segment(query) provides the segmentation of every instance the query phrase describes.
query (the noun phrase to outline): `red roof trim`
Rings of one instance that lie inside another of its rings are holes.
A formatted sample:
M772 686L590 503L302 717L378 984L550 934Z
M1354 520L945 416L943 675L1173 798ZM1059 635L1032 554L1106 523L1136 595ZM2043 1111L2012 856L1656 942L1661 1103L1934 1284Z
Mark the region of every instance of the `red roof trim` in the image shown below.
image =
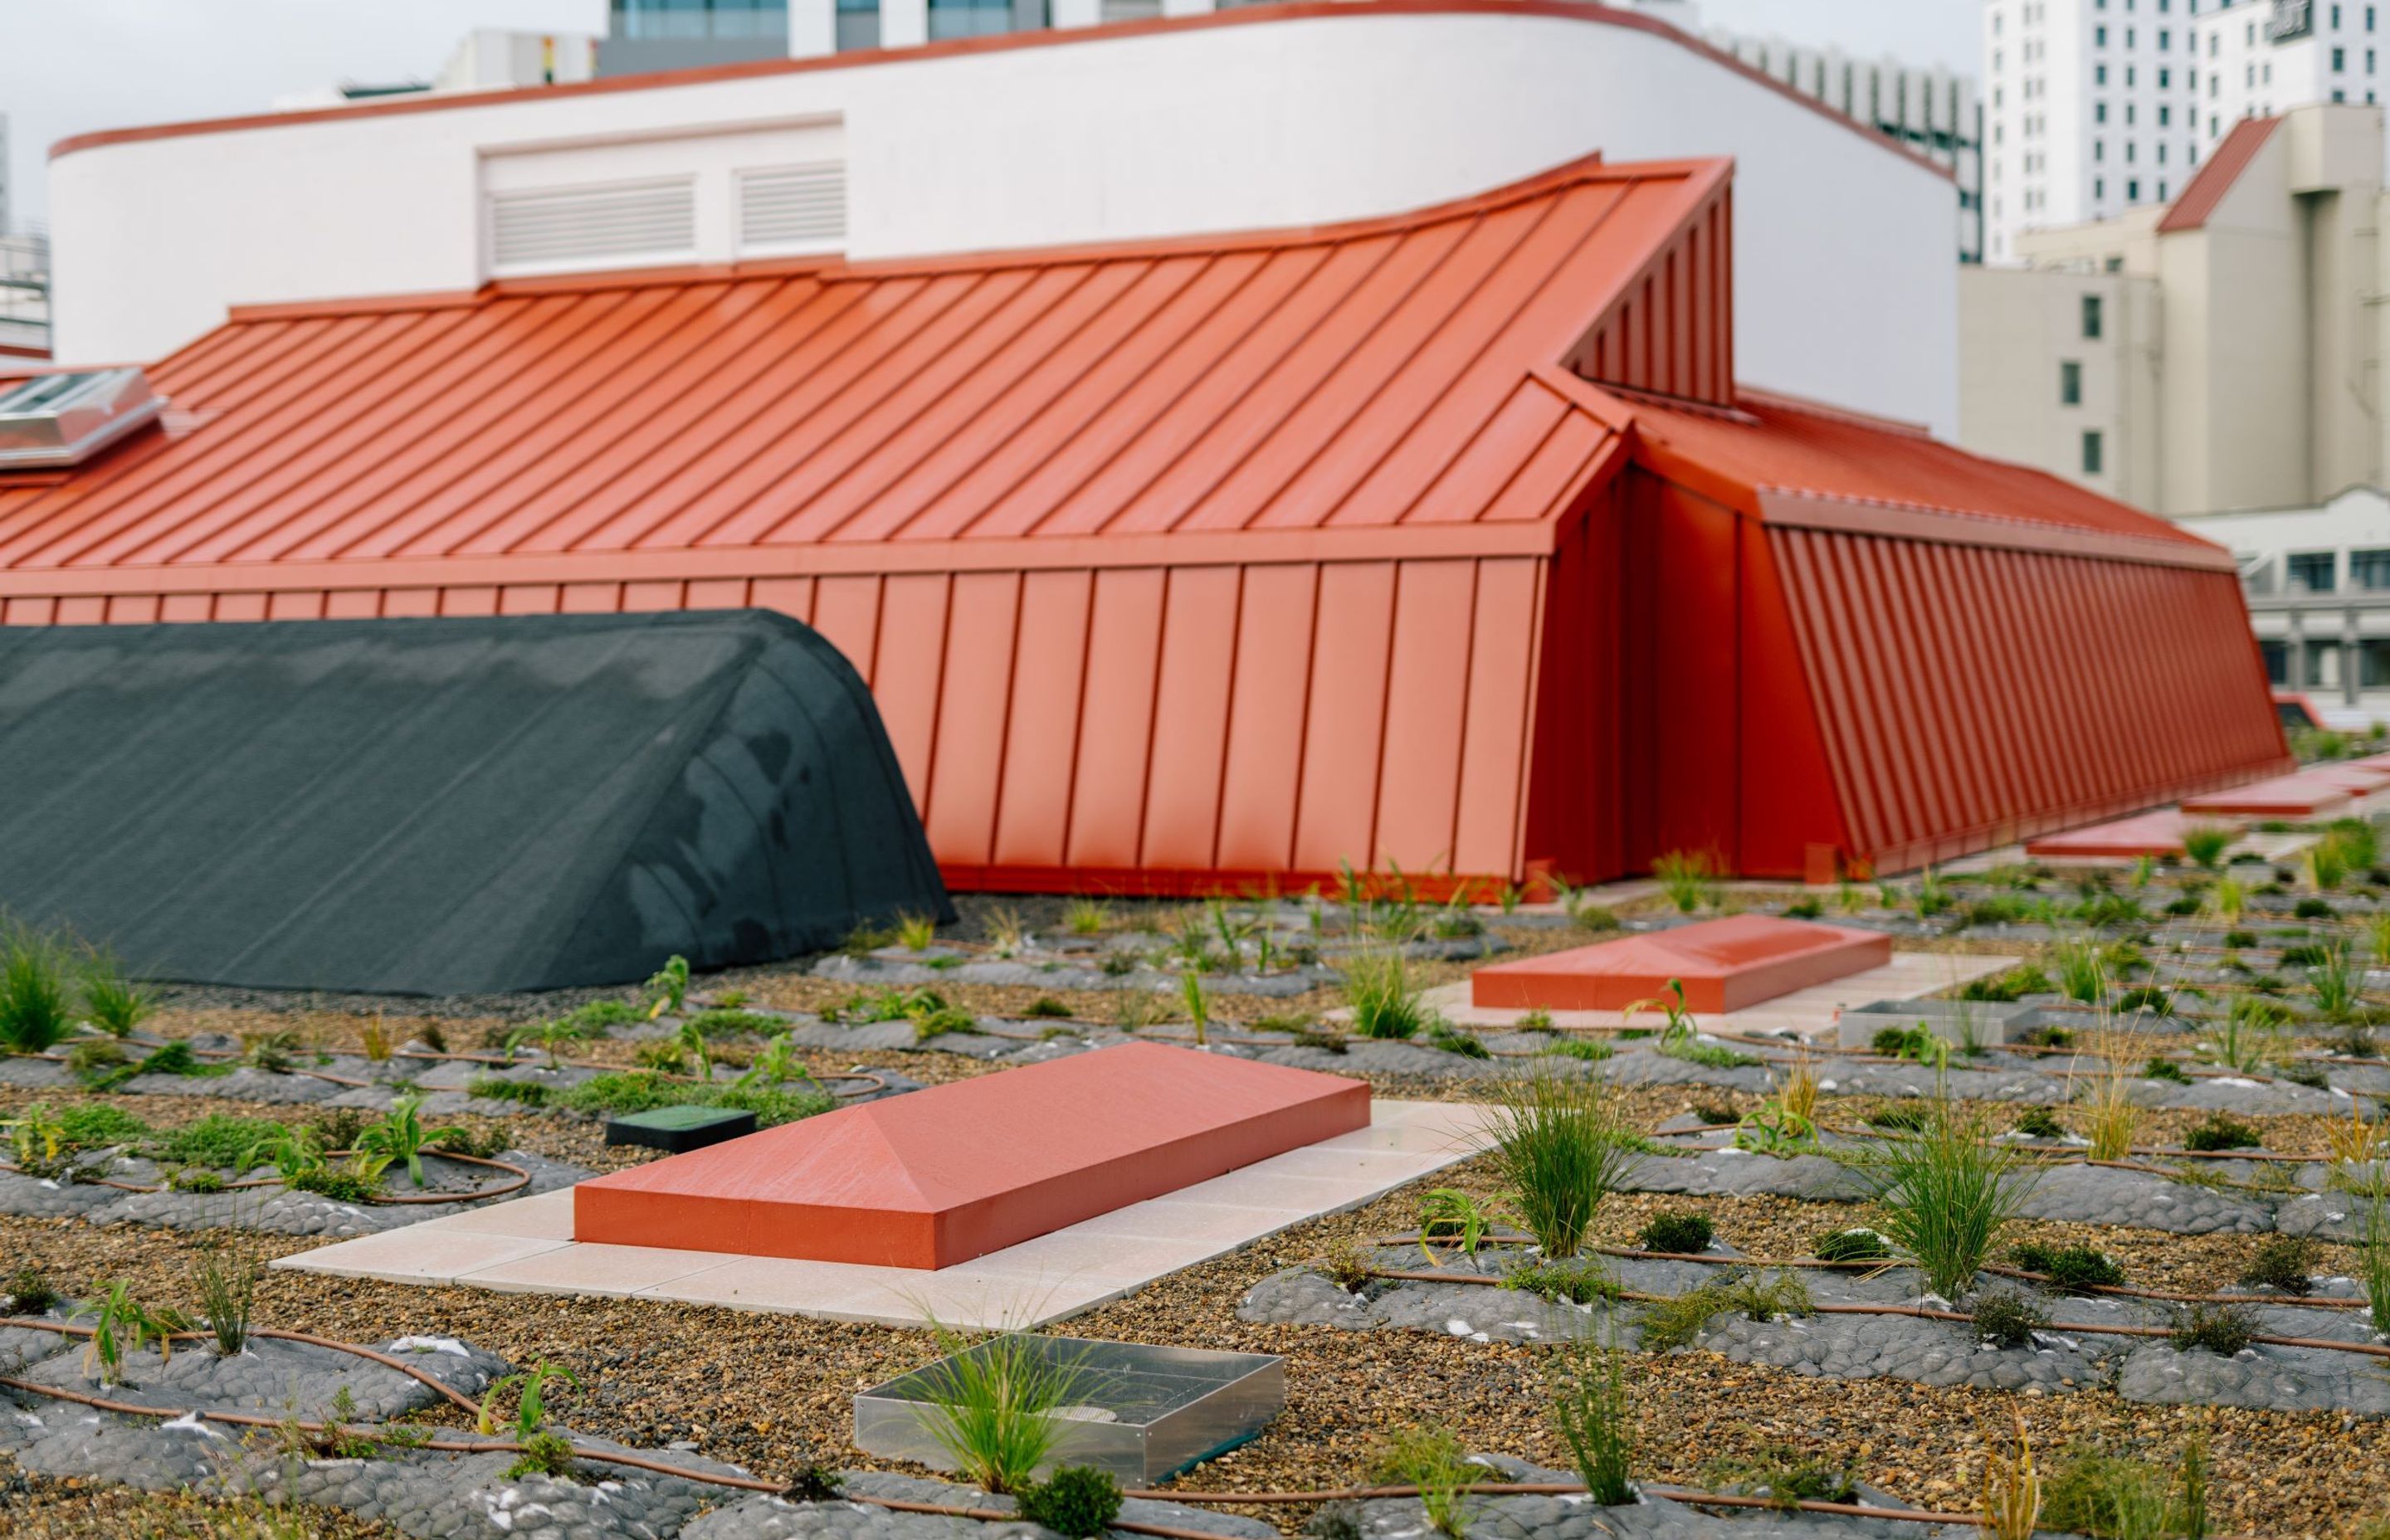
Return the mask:
M1245 6L1204 15L1120 23L1086 29L1055 29L783 60L768 60L492 92L463 92L276 113L254 114L93 132L62 139L50 147L51 160L86 149L157 139L374 116L507 105L532 100L696 84L1045 46L1291 19L1446 14L1548 17L1614 26L1659 36L1817 113L1947 181L1954 173L1713 46L1657 19L1600 5L1550 0L1298 0L1291 4Z
M2163 235L2201 229L2268 141L2281 120L2278 118L2249 118L2241 120L2212 153L2159 222L2155 230Z
M1977 511L1834 495L1765 486L1755 489L1760 516L1766 524L1970 545L2044 551L2051 549L2050 527L2044 523ZM2114 558L2139 563L2217 571L2238 571L2230 552L2212 545L2073 527L2066 532L2066 555Z

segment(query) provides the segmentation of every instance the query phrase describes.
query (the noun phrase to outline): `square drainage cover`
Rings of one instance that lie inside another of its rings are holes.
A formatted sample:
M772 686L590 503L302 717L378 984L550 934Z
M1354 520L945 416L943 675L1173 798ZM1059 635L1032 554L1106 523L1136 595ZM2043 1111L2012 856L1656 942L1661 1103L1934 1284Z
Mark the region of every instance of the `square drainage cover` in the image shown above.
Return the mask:
M753 1111L701 1106L672 1106L610 1117L606 1123L605 1144L645 1146L676 1153L697 1149L757 1132L757 1117Z
M1011 1333L984 1342L856 1394L855 1444L865 1453L952 1470L956 1462L939 1434L947 1404L962 1384L1002 1379L1034 1401L1060 1392L1052 1417L1064 1424L1051 1464L1099 1466L1127 1485L1150 1485L1250 1441L1285 1407L1283 1360L1276 1356Z

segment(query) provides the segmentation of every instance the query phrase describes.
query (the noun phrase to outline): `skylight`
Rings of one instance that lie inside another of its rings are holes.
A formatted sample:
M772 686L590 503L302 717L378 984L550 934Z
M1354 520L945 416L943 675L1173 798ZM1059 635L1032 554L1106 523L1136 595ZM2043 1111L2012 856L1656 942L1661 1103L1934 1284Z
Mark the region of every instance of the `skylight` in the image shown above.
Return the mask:
M117 440L155 419L165 403L153 392L139 367L123 367L45 374L0 389L0 470L65 467L81 463Z

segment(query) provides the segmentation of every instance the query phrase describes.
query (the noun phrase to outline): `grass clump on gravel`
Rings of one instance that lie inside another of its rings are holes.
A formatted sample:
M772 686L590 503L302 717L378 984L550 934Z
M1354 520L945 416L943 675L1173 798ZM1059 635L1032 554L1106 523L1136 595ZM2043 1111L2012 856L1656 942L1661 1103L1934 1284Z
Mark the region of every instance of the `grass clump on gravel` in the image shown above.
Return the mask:
M2033 1107L2017 1118L2011 1127L2012 1132L2033 1139L2056 1140L2067 1137L2068 1130L2047 1107Z
M1486 1125L1490 1161L1520 1220L1548 1261L1576 1254L1603 1197L1614 1187L1633 1155L1613 1093L1605 1082L1552 1073L1541 1069L1494 1082Z
M2041 1528L2089 1536L2093 1540L2158 1540L2186 1532L2184 1505L2178 1501L2170 1473L2153 1462L2109 1455L2080 1447L2068 1451L2045 1484Z
M1455 1434L1434 1425L1417 1425L1390 1432L1371 1466L1372 1480L1386 1483L1416 1486L1430 1523L1438 1533L1458 1540L1464 1533L1467 1487L1488 1472L1471 1461Z
M1867 1228L1848 1228L1825 1234L1816 1242L1813 1250L1818 1260L1839 1263L1891 1261L1893 1254L1890 1244L1882 1234Z
M1854 1162L1883 1213L1882 1233L1919 1267L1930 1290L1947 1299L1958 1299L1972 1288L1975 1275L2024 1200L2035 1174L2013 1150L1990 1143L1981 1117L1965 1113L1945 1097L1935 1099L1926 1126L1910 1137L1890 1141L1860 1154Z
M540 1108L546 1104L549 1087L542 1082L511 1080L491 1075L481 1075L469 1080L466 1088L469 1097L510 1102L528 1108Z
M2028 1242L2012 1248L2009 1255L2015 1265L2025 1271L2045 1277L2052 1287L2068 1293L2085 1292L2094 1289L2118 1287L2126 1282L2126 1275L2116 1262L2093 1247L2078 1244L2056 1248Z
M1422 1007L1409 979L1406 959L1397 948L1378 946L1355 955L1344 966L1344 996L1352 1014L1353 1031L1362 1037L1382 1040L1406 1040L1418 1035L1429 1023L1430 1013Z
M2184 1146L2189 1150L2205 1152L2260 1148L2263 1136L2254 1126L2221 1113L2212 1113L2185 1134Z
M2048 1315L2023 1295L2011 1290L1987 1292L1975 1303L1972 1321L1982 1341L2002 1349L2019 1349L2032 1345L2035 1333L2049 1324Z
M252 1149L289 1134L289 1126L273 1120L241 1118L224 1114L212 1114L166 1135L155 1147L155 1157L163 1162L224 1170L239 1170Z
M1804 1317L1815 1312L1806 1286L1792 1272L1780 1271L1772 1276L1757 1273L1738 1273L1648 1306L1639 1322L1643 1348L1651 1352L1664 1352L1692 1344L1711 1318L1728 1311L1737 1312L1758 1323L1780 1317Z
M2276 1235L2261 1240L2239 1280L2243 1286L2272 1289L2291 1295L2305 1296L2311 1292L2314 1283L2313 1274L2319 1260L2317 1245L2311 1238Z
M1513 1269L1501 1279L1504 1288L1535 1294L1548 1301L1584 1305L1598 1300L1616 1300L1622 1290L1614 1276L1590 1258L1575 1258L1554 1262L1537 1260Z
M10 1277L5 1289L0 1289L0 1307L5 1307L5 1314L24 1316L35 1316L46 1314L59 1302L60 1297L43 1276L30 1264L20 1264Z
M688 1019L687 1026L694 1029L700 1037L710 1038L748 1035L770 1036L785 1029L787 1023L777 1017L741 1008L716 1007L700 1011Z
M65 1108L56 1118L62 1141L67 1147L77 1149L92 1149L134 1143L152 1136L153 1132L146 1123L107 1103L85 1103Z
M68 996L73 959L66 943L55 934L13 921L0 922L0 1045L20 1053L40 1054L65 1039L74 1030Z
M1553 1424L1567 1446L1591 1502L1603 1507L1624 1506L1638 1501L1630 1481L1633 1448L1633 1431L1625 1354L1613 1346L1580 1342L1555 1350L1561 1364L1553 1378Z
M1707 1485L1730 1491L1740 1488L1744 1495L1763 1496L1787 1508L1805 1501L1846 1503L1856 1500L1856 1480L1848 1470L1830 1461L1781 1445L1770 1446L1745 1459L1714 1461L1703 1469L1703 1480Z
M1053 1414L1081 1399L1088 1378L1084 1353L1065 1352L1049 1341L1023 1333L1007 1333L972 1344L952 1330L932 1326L943 1357L903 1380L903 1392L927 1403L923 1428L967 1479L994 1494L1018 1494L1030 1486L1038 1469L1048 1462L1068 1425Z
M1707 1215L1688 1212L1668 1212L1657 1215L1643 1227L1639 1237L1646 1250L1657 1252L1696 1254L1706 1251L1715 1237L1715 1226Z
M2203 1348L2222 1358L2230 1358L2252 1344L2260 1328L2256 1317L2243 1306L2196 1302L2175 1314L2168 1327L2168 1341L2180 1353Z

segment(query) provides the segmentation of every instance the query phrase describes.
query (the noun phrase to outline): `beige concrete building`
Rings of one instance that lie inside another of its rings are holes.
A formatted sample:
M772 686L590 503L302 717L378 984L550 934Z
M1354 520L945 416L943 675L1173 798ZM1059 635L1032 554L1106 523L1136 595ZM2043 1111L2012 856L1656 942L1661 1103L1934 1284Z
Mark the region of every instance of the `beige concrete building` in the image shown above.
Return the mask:
M2169 516L2317 506L2350 485L2390 483L2390 422L2381 401L2390 275L2377 233L2384 210L2384 120L2380 107L2323 104L2233 126L2173 203L2098 222L2019 236L2016 253L2028 266L1962 271L1960 441L1972 448L2040 467Z

